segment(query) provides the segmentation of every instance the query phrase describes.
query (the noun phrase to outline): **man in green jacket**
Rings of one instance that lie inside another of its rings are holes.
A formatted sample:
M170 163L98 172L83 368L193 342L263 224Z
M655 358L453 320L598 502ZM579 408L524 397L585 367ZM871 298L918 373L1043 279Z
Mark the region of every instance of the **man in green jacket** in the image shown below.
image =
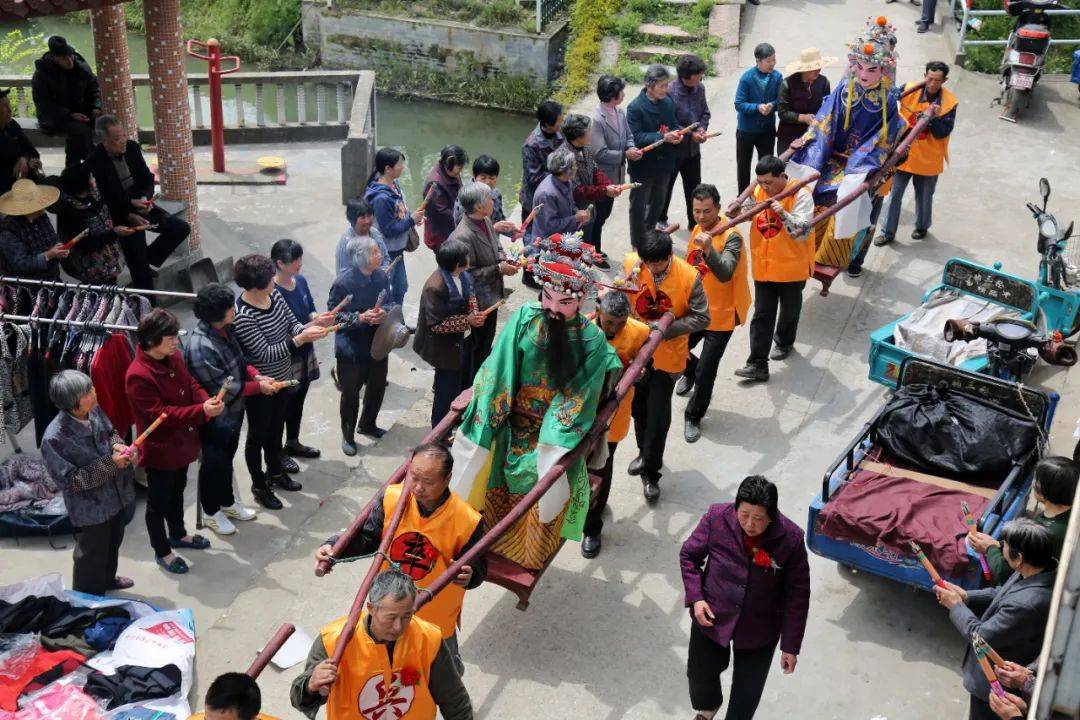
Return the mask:
M1062 456L1045 457L1036 467L1033 490L1036 500L1043 505L1042 510L1034 515L1033 520L1048 529L1054 537L1053 557L1058 562L1065 541L1071 510L1080 477L1080 464ZM983 532L970 532L967 539L973 549L986 555L987 563L992 572L992 585L1001 585L1012 572L1004 557L998 540Z

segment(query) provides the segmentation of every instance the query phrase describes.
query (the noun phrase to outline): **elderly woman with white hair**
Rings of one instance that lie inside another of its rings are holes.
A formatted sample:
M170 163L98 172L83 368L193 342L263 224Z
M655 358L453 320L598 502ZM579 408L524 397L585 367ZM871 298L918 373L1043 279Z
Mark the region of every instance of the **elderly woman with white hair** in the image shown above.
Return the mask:
M519 269L517 265L506 261L491 217L494 209L493 191L486 183L474 182L463 187L458 196L464 215L450 237L461 241L468 247L469 274L479 311L488 309L503 298L505 288L504 277L516 274ZM493 312L488 314L483 325L472 328L464 349L463 387L470 387L476 371L490 352L496 333L497 315Z
M386 432L377 426L376 420L384 398L389 358L374 360L371 354L372 342L377 326L385 320L387 314L380 304L391 301L389 280L382 266L382 253L378 244L369 236L359 236L350 242L353 265L335 278L329 293L328 308L333 309L348 296L349 300L342 311L351 315L350 322L335 333L335 352L338 380L342 388L339 409L342 437L342 450L349 457L357 454L354 431L378 439ZM364 390L363 412L359 415L361 390Z
M76 528L72 588L77 591L97 595L134 586L131 579L117 575L118 555L126 525L133 515L135 497L131 469L133 456L124 453L126 446L99 405L90 377L76 370L63 370L50 380L49 395L52 402L60 411L47 427L41 442L42 457L55 483L60 487L71 522Z
M662 140L663 144L637 159L629 161L629 173L632 181L641 185L630 192L630 237L632 246L636 249L645 232L655 228L665 210L668 184L676 166L676 147L683 138L676 131L679 127L674 103L667 94L671 76L665 65L650 65L645 74L644 85L638 96L627 106L626 117L636 148L643 148ZM677 229L678 225L661 229L669 233Z
M534 219L536 237L547 237L556 233L569 234L577 231L589 222L591 215L587 209L578 210L573 197L574 180L577 170L577 165L573 150L563 145L549 156L547 163L550 175L542 181L534 195L534 206L544 203Z

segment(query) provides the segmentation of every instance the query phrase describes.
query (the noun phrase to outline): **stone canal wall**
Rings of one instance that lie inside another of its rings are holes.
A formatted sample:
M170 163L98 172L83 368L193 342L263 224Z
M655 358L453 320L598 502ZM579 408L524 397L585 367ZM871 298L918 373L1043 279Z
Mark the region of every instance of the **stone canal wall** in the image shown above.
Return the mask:
M397 17L379 13L332 6L328 8L325 2L304 0L304 39L307 46L320 48L322 67L345 69L379 69L380 64L393 63L421 64L428 67L452 71L462 66L475 68L483 76L506 75L527 77L544 85L554 80L560 72L564 47L569 33L568 23L564 21L553 22L542 34L526 33L518 30L481 28L453 21Z

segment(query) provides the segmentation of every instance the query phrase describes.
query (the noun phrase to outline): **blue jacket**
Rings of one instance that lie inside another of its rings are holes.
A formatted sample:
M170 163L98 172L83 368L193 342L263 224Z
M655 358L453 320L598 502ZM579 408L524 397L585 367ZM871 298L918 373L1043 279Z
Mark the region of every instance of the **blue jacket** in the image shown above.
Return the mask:
M577 208L573 200L570 182L563 182L550 174L541 183L534 196L534 203L544 203L535 219L534 228L537 237L546 237L554 233L570 234L576 232L578 228L576 217Z
M375 179L369 183L364 196L373 207L376 226L383 237L387 250L394 252L399 252L404 250L406 244L408 231L413 227L414 223L411 215L407 214L404 219L399 219L397 213L398 203L404 203L403 195Z
M677 130L680 126L676 116L674 103L668 96L658 102L647 97L646 90L642 89L639 94L627 107L626 118L635 146L640 149L662 139L663 135L659 128L666 126L667 131ZM676 153L675 146L665 143L645 154L640 160L629 162L628 166L631 179L638 180L666 176L675 170Z
M389 295L389 283L386 275L380 268L367 277L354 267L340 274L331 286L328 302L328 309L333 309L347 294L353 297L345 307L342 312L351 313L363 312L374 307L381 291L387 291L382 305L387 306L391 301ZM370 360L371 343L377 326L357 321L335 332L335 356L357 362Z
M746 70L740 78L735 94L734 105L738 114L737 129L744 132L762 133L774 130L776 124L778 95L783 79L782 74L777 69L766 75L760 72L755 66ZM772 111L767 117L758 111L758 105L772 102Z

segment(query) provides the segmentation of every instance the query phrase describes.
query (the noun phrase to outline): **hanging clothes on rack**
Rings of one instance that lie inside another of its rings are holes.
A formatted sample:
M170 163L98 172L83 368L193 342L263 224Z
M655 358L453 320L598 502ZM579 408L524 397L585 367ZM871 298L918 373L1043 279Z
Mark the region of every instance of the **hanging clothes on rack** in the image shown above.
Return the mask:
M113 333L95 354L90 369L90 376L97 393L98 402L118 433L127 440L134 420L125 392L125 378L127 369L135 357L127 336L121 333Z

